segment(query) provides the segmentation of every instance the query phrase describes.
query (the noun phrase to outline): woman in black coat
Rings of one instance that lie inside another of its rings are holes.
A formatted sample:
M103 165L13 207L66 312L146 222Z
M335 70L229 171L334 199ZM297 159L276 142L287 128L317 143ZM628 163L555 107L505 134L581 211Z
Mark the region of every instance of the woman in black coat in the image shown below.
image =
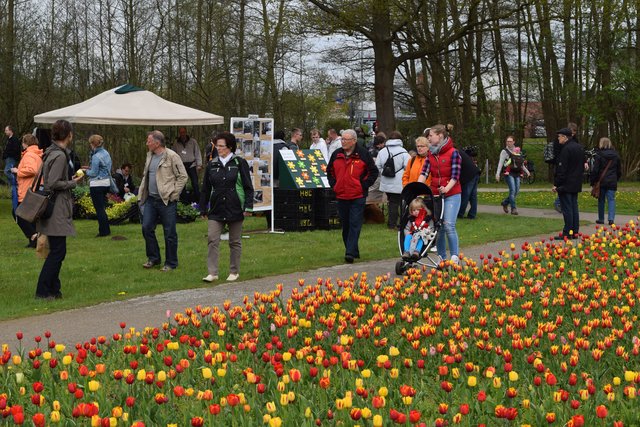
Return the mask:
M600 139L593 167L590 176L590 182L593 187L600 180L600 190L598 200L598 215L597 224L604 224L604 206L606 198L608 208L608 224L613 225L615 218L615 197L617 189L617 183L621 176L621 168L620 157L613 147L609 138L604 137Z
M241 254L241 235L244 216L249 215L253 207L254 190L252 184L249 166L246 160L235 155L237 144L234 135L226 131L215 136L215 146L218 155L207 164L203 184L200 202L201 215L208 217L208 256L207 260L208 274L202 281L211 282L218 279L218 262L220 237L226 224L229 228L230 266L230 273L226 281L234 281L238 279Z

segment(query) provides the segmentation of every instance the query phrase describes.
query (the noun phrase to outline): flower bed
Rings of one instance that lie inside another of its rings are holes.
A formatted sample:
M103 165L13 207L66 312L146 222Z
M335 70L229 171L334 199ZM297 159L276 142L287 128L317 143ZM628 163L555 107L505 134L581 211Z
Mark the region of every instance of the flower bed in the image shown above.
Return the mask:
M369 277L364 273L336 283L321 279L311 284L301 281L287 298L279 285L269 293L246 296L242 305L198 306L167 317L167 323L138 332L121 323L122 332L109 337L95 337L74 346L63 346L47 333L33 341L18 335L21 345L16 349L3 348L0 371L0 410L7 425L31 421L36 425L60 423L67 425L152 426L339 425L486 425L628 426L637 423L636 407L640 380L637 307L640 260L637 225L631 223L622 228L600 229L595 235L572 242L550 241L524 245L439 270L410 270L403 278Z
M134 196L125 200L122 199L115 194L109 193L107 199L106 213L110 224L115 225L121 224L128 220L135 220L139 218L139 210L137 204L137 197ZM74 188L73 193L75 202L74 211L74 218L96 219L96 212L91 199L88 185ZM186 223L193 222L199 215L199 211L196 204L185 204L178 201L177 208L177 221L181 223Z

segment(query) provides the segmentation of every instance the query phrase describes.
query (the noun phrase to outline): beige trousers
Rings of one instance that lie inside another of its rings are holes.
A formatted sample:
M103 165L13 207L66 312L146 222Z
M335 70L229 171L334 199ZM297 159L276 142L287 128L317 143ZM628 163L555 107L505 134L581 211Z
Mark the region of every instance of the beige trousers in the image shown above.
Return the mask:
M207 263L208 273L215 276L218 276L219 251L220 239L225 223L212 220L208 220L208 252ZM230 273L239 274L239 270L241 255L241 237L243 221L227 222L229 229L230 266L229 269Z

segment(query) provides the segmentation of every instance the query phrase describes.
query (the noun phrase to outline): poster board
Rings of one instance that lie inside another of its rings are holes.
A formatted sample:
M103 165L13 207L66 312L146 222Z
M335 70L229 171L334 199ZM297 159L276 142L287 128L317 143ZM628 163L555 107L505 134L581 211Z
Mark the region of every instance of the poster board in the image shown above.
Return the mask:
M285 149L280 151L282 160L279 165L280 188L287 189L305 189L330 188L326 173L327 165L320 150L302 149L294 151Z
M230 121L231 133L236 137L237 143L236 155L245 159L249 164L254 191L254 203L253 211L263 211L272 209L273 199L273 174L272 167L273 145L273 118L259 118L255 116L243 117L245 118L232 117Z

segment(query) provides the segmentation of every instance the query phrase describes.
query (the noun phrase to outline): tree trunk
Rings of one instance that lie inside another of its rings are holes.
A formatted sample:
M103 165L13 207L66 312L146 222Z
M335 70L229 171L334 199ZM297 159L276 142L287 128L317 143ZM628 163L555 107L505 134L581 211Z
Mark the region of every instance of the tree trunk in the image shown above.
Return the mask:
M394 105L393 101L394 97L394 86L395 66L392 64L394 59L391 42L381 41L372 41L374 53L374 75L375 79L374 86L374 91L376 106L376 118L378 122L378 129L388 134L391 131L395 130L396 125L395 120Z

